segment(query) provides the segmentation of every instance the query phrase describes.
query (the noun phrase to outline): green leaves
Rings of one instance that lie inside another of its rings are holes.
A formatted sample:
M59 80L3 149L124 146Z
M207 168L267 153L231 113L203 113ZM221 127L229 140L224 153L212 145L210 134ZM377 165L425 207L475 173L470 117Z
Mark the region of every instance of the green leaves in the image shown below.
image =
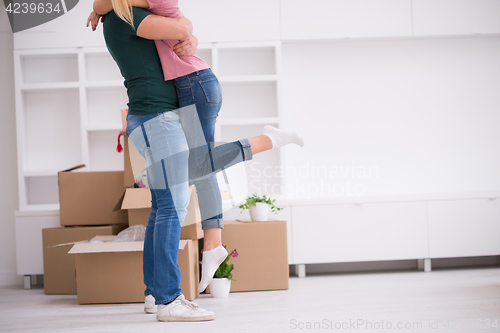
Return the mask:
M236 281L232 278L232 273L231 273L234 268L234 266L232 263L230 264L227 263L230 258L232 257L236 257L238 256L238 252L236 248L234 250L229 253L228 254L222 263L220 264L213 277L216 278L227 278L230 280ZM228 245L222 244L225 249L227 250L227 246Z
M265 195L261 196L259 196L255 193L256 194L253 194L247 198L245 203L239 206L239 208L243 210L248 209L251 207L256 206L256 203L261 202L265 203L271 206L271 210L274 214L278 211L284 209L279 207L274 206L275 199L270 198Z
M225 261L221 264L217 270L214 275L214 278L227 278L230 280L234 280L232 277L232 273L231 273L234 268L234 264L227 264L227 259L230 257L228 256Z

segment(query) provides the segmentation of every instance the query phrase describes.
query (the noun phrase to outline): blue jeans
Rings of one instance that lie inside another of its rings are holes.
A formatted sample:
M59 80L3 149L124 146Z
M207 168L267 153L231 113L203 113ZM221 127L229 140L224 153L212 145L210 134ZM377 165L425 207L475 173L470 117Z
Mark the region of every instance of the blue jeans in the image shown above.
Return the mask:
M143 116L127 115L127 134L146 161L148 183L152 196L151 210L147 224L144 244L143 263L144 282L146 286L145 295L154 295L157 304L164 304L170 302L180 295L180 270L177 264L177 258L181 227L187 212L187 207L189 200L189 178L196 182L211 176L216 172L241 161L247 160L252 158L250 143L245 139L215 147L206 152L206 156L202 159L199 141L193 140L199 137L200 128L195 106L189 106L178 110ZM198 164L191 170L189 164L191 154L198 155Z
M218 79L213 73L211 69L205 69L177 78L173 80L175 85L180 108L187 107L194 105L196 113L192 115L188 121L182 121L183 126L189 126L189 128L185 128L186 133L191 133L187 136L188 144L192 147L198 147L190 151L189 162L190 177L196 188L202 221L202 229L223 228L222 207L222 201L216 175L212 172L215 169L210 151L214 146L214 133L216 120L222 104L222 94L220 85ZM207 173L203 168L204 164L211 167L209 176L201 179L195 180L200 172ZM206 155L211 159L209 164L205 161ZM196 127L199 130L192 130Z

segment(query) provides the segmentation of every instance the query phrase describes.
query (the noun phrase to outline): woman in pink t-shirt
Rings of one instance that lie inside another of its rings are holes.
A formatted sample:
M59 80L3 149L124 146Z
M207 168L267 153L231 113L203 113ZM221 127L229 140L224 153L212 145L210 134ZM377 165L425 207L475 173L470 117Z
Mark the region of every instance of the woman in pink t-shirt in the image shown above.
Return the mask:
M211 157L210 150L214 145L215 124L222 102L222 95L219 82L207 64L195 54L197 43L197 38L193 36L185 41L173 40L155 40L165 80L173 80L176 88L182 118L184 115L183 127L190 147L196 147L190 149L189 160L189 167L190 177L196 186L202 219L202 227L204 231L204 248L202 266L202 276L198 290L201 292L206 289L219 265L227 257L227 252L221 244L221 228L223 228L221 196L215 173L207 177L199 177L210 172L200 169L207 156ZM101 14L114 10L120 18L132 25L133 20L131 6L143 8L156 15L172 18L182 17L177 0L95 0L94 9ZM282 131L271 126L265 126L263 133L271 139L273 148L278 148L284 144L295 143L302 146L303 142L301 137L294 133ZM98 15L93 17L93 28L95 29L98 19Z

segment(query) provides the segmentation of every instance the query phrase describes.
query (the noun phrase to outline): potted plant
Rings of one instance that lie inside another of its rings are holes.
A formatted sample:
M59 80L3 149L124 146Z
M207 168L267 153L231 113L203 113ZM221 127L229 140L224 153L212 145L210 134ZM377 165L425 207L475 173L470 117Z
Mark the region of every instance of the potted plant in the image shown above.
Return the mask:
M226 297L229 295L231 284L231 280L234 280L231 273L234 268L234 264L228 264L228 260L232 257L238 257L239 254L236 248L229 253L222 263L221 263L216 271L210 284L210 292L213 298L219 298ZM222 244L225 249L227 250L227 245Z
M277 213L277 211L284 209L279 207L274 206L275 199L271 199L265 195L259 196L256 194L252 194L251 196L247 197L246 202L238 207L243 210L249 209L250 216L252 221L267 221L270 209L273 213Z

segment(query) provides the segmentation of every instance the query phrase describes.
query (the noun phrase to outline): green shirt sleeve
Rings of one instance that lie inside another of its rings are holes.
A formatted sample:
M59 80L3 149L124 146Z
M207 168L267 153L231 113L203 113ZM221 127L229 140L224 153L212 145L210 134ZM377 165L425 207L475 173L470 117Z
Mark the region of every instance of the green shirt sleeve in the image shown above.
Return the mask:
M114 11L109 12L105 17L104 21L104 25L105 33L106 35L106 29L108 26L108 32L113 34L119 39L125 39L138 37L137 34L137 29L144 19L150 14L142 8L133 7L133 27L129 24L117 16Z
M144 19L149 15L151 14L147 12L147 11L141 8L133 7L133 16L134 30L136 35L137 33L137 29Z

